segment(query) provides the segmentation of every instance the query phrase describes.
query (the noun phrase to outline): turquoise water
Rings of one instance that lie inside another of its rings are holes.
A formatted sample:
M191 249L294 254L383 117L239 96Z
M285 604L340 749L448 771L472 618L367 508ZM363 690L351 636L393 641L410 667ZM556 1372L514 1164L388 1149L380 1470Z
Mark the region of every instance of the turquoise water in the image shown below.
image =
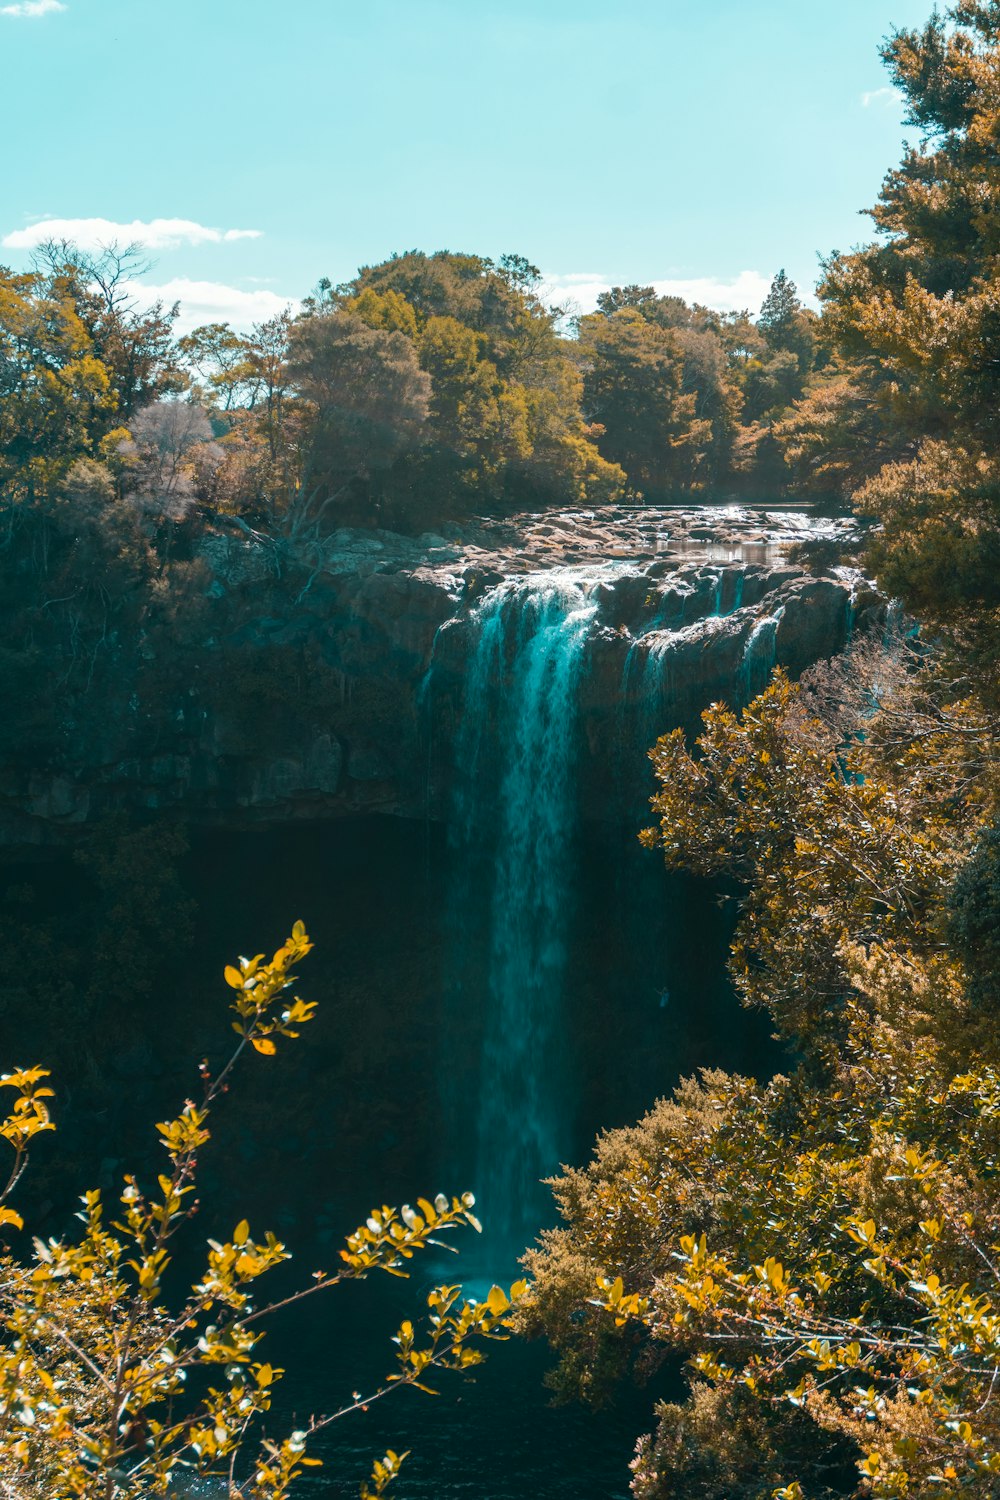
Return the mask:
M743 703L748 702L764 690L776 665L778 629L785 610L780 605L772 614L756 621L746 640L740 670L739 682Z
M474 646L467 673L459 756L463 772L456 823L462 835L453 877L464 887L474 866L461 857L483 840L493 849L493 871L479 897L488 903L488 992L476 1119L468 1121L477 1141L474 1183L489 1230L489 1254L498 1266L512 1267L546 1206L541 1180L565 1160L571 1107L559 1039L565 1027L564 992L572 913L572 867L577 819L575 767L579 681L587 636L596 614L587 586L567 570L507 582L485 598L473 615ZM483 753L483 733L489 732L489 755ZM451 940L462 945L465 932L457 930Z

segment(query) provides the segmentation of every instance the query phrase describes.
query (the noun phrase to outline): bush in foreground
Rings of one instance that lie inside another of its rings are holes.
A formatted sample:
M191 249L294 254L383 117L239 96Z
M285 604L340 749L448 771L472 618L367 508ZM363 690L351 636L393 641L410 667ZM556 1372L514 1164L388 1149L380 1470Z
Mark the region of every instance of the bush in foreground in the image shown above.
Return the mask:
M396 1367L379 1389L278 1439L262 1430L281 1371L258 1356L264 1325L275 1310L379 1270L401 1276L412 1257L461 1224L478 1228L471 1194L376 1210L346 1241L339 1267L273 1303L257 1301L254 1283L290 1257L273 1233L255 1236L244 1219L225 1243L209 1241L203 1273L179 1301L164 1286L177 1235L196 1212L197 1157L209 1139L208 1119L248 1048L267 1057L311 1019L316 1006L292 995L293 968L312 948L302 923L296 923L290 937L268 962L262 954L226 968L238 1042L226 1065L215 1075L202 1063L199 1100L187 1100L177 1116L156 1126L168 1162L151 1191L128 1175L112 1218L97 1190L84 1194L79 1237L36 1241L30 1259L5 1252L0 1263L0 1491L19 1500L130 1500L167 1493L183 1475L215 1476L227 1485L231 1500L284 1500L304 1470L321 1462L307 1451L316 1434L403 1384L425 1389L435 1370L465 1370L483 1359L477 1340L502 1337L522 1283L505 1293L495 1286L484 1302L465 1301L458 1286L436 1287L429 1295L426 1328L418 1333L408 1320L398 1329ZM2 1205L24 1174L33 1138L52 1128L46 1070L36 1066L6 1074L1 1083L15 1095L0 1132L14 1154ZM391 1452L377 1462L361 1496L381 1495L396 1475L403 1459ZM18 1212L0 1206L0 1225L15 1231L24 1228Z

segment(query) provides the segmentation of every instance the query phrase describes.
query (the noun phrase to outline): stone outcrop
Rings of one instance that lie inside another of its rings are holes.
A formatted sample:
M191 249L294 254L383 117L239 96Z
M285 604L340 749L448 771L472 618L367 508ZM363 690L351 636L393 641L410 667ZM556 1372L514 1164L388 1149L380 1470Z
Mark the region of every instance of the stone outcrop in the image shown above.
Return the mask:
M606 817L617 795L613 780L623 744L642 744L673 724L695 727L699 711L716 697L737 700L760 687L775 662L795 673L841 648L856 616L878 603L870 588L848 573L814 579L787 562L789 544L812 537L836 539L847 523L814 520L803 510L766 511L748 508L635 509L622 506L591 512L550 512L464 526L414 539L381 532L339 531L310 558L291 560L268 540L245 534L210 534L198 544L206 579L203 636L157 655L141 642L121 644L118 696L45 752L0 766L0 840L11 848L64 842L85 823L120 808L134 814L171 813L198 822L242 826L373 811L446 817L467 664L475 637L477 605L499 581L567 569L584 584L596 607L580 689L584 815Z

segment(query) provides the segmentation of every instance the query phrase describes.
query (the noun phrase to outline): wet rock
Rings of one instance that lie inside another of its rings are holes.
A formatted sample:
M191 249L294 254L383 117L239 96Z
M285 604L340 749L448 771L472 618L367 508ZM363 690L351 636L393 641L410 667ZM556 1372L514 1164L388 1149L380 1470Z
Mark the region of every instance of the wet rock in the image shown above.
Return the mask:
M361 741L351 745L347 759L347 775L354 781L383 781L391 778L393 769L389 756L378 744L368 741Z
M90 798L89 791L67 776L55 776L50 779L40 776L32 778L25 809L31 816L47 820L77 823L85 821L89 812Z

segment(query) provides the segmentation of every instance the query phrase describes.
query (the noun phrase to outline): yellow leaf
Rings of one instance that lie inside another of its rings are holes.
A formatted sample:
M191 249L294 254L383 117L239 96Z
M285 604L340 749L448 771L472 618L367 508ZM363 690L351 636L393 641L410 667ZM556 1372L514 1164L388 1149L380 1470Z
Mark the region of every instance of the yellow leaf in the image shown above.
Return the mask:
M508 1298L499 1286L493 1286L488 1294L486 1301L491 1313L498 1316L507 1310L509 1303Z
M227 983L235 990L242 990L244 983L244 979L242 973L232 965L227 965L224 971L224 976Z
M0 1207L0 1225L12 1224L18 1229L23 1229L24 1225L22 1217L15 1211L8 1208Z
M249 1234L249 1227L248 1222L245 1218L237 1226L234 1233L234 1242L237 1246L241 1246L245 1244Z
M276 1047L273 1041L268 1038L255 1038L252 1042L253 1047L260 1053L266 1055L274 1055L276 1052Z

